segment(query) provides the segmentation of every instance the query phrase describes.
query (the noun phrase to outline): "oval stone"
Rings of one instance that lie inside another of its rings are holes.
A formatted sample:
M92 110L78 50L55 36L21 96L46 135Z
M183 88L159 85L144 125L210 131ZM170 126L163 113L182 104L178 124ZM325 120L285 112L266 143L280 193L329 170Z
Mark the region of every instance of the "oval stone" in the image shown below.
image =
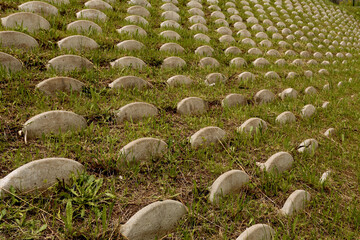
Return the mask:
M153 158L160 158L166 152L168 148L167 144L163 141L159 139L147 137L148 138L141 138L133 141L129 143L120 150L120 155L124 162L125 161L130 162L134 161L138 162L139 161L145 161L149 160Z
M75 35L64 38L57 43L60 49L69 49L67 50L73 49L78 50L95 49L99 48L99 45L92 39L88 37L80 35Z
M290 169L291 169L294 160L293 158L289 153L285 152L278 152L270 157L265 163L257 163L257 165L262 169L260 170L264 170L268 172L281 173Z
M102 30L100 26L95 23L91 21L85 20L77 20L67 25L67 30L70 31L74 30L75 31L78 33L81 33L94 31L100 33L102 33Z
M277 116L275 121L280 124L285 124L289 123L294 122L296 121L296 117L295 116L292 112L288 111L286 111Z
M35 48L39 46L38 42L32 37L24 33L15 31L1 31L0 34L0 43L2 47L6 47L13 48L11 47L27 50L31 48Z
M93 64L87 59L83 57L75 55L61 55L50 60L47 65L46 64L47 69L53 69L57 71L69 71L85 69L91 69L93 68Z
M84 128L87 126L85 118L72 112L59 110L54 111L50 111L39 114L31 118L27 121L24 124L21 132L25 134L25 142L28 139L32 139L40 137L44 134L54 133L57 134L61 131L62 132L73 130L79 130Z
M283 101L286 98L297 98L298 94L298 93L295 89L291 88L288 88L284 90L279 94L279 96Z
M256 224L246 229L236 240L272 240L275 235L275 231L269 226L265 224Z
M270 79L280 79L280 76L274 71L271 71L267 72L264 76L265 78Z
M179 12L180 10L179 8L172 3L166 3L164 4L160 7L160 8L165 11L170 11Z
M262 67L270 65L269 61L264 58L257 58L254 62L253 60L253 65L256 67Z
M134 69L141 69L145 67L146 65L146 63L142 60L138 58L130 56L126 56L115 60L115 61L110 63L111 67L116 68L129 68L127 67Z
M105 2L101 0L92 0L85 2L85 4L84 5L89 8L101 10L105 10L109 9L111 10L113 9L111 5L106 2Z
M135 102L126 105L122 107L117 111L116 116L116 120L118 124L122 123L125 121L137 121L141 119L158 115L158 109L153 105L148 103L142 102Z
M198 47L195 51L195 54L200 55L208 56L212 56L214 49L211 47L207 45L202 46Z
M134 25L128 25L116 30L118 33L123 34L128 34L132 36L135 35L143 36L147 36L147 32L142 28L138 26Z
M236 82L238 83L242 81L250 81L248 80L252 81L255 80L255 75L249 72L242 72L242 73L238 75Z
M167 20L163 22L160 25L161 28L177 28L175 29L181 28L181 25L175 21L173 20Z
M151 84L144 80L138 77L132 76L124 76L119 78L118 78L111 83L109 85L110 88L118 88L131 89L136 88L142 90L140 89L151 87Z
M248 104L246 99L243 95L239 94L228 94L222 101L222 106L225 107L232 107L244 105Z
M310 201L310 193L304 190L296 190L289 196L280 212L285 215L290 216L294 214L299 211L303 210L305 208L305 204Z
M208 29L204 24L200 23L196 23L189 27L189 29L193 31L208 32Z
M202 33L197 33L199 34L195 34L194 37L195 40L203 41L209 43L210 41L210 37L209 37L206 35Z
M226 132L220 128L218 127L210 126L201 129L191 136L190 139L191 147L195 149L201 147L207 146L211 146L212 144L216 144L223 140L226 136Z
M35 86L37 90L38 89L48 95L51 95L58 91L68 92L75 91L80 92L85 85L85 84L76 79L68 77L55 77L44 80Z
M168 85L170 86L177 87L175 86L185 85L189 85L193 83L193 80L188 77L187 77L183 75L176 75L172 77L167 80Z
M178 53L180 53L184 52L184 48L179 45L180 44L174 43L166 43L162 45L159 50L162 51Z
M177 113L183 115L187 115L200 114L205 112L208 110L208 106L207 102L200 98L196 97L191 97L181 100L177 105Z
M136 15L129 15L131 16L127 16L124 20L130 22L130 23L139 24L148 25L149 23L144 17Z
M270 102L274 100L275 98L275 94L270 91L266 89L264 89L259 91L255 94L254 99L256 104L261 104Z
M95 9L85 9L76 13L76 17L79 18L83 18L92 20L96 20L100 21L105 22L107 18L106 14L105 14L99 10Z
M211 203L218 203L220 199L220 197L226 195L240 192L241 188L246 184L249 182L249 176L244 171L238 170L231 170L229 171L224 173L217 178L211 186L210 189L209 199Z
M164 19L168 20L172 20L177 22L180 21L181 18L179 14L173 11L166 11L161 14L161 15Z
M306 153L310 154L315 152L315 151L318 147L318 142L314 139L308 139L300 143L300 144L297 149L298 152L302 153Z
M306 105L302 108L301 113L302 117L306 118L309 117L310 117L315 113L316 109L313 105L309 104L307 105Z
M226 78L223 74L219 73L211 73L206 76L205 83L209 85L214 84L220 82L221 82L225 83L227 79Z
M122 42L121 42L116 45L118 49L129 51L139 50L145 47L146 46L142 43L136 40L126 40Z
M21 193L26 193L37 190L44 190L50 187L59 181L69 182L72 172L76 175L80 173L84 170L84 166L81 164L73 160L64 158L44 158L46 159L41 159L30 162L16 169L0 180L0 198L5 196L9 192L11 187L13 187Z
M36 14L29 12L17 12L19 13L14 13L6 17L2 18L1 17L1 21L3 26L9 28L15 28L20 26L25 29L26 29L30 32L34 32L41 29L47 30L50 29L50 23L44 18Z
M251 118L247 120L241 125L241 126L237 128L237 131L241 133L246 133L255 134L257 130L258 129L262 129L260 130L265 131L267 128L267 123L263 120L259 118Z
M161 36L165 38L167 38L173 40L178 40L182 37L176 32L171 30L167 30L162 32L161 31L160 36Z
M150 12L145 8L141 6L132 6L127 9L127 13L132 15L136 15L144 17L148 17L150 16Z
M31 12L38 14L42 14L46 16L53 15L58 15L58 9L54 6L50 4L44 2L38 1L29 1L18 6L18 9L22 11L26 11Z
M317 91L314 87L310 86L306 88L304 92L304 93L309 95L314 94L318 93L317 92Z
M12 72L16 72L21 70L23 66L23 63L19 60L14 57L13 56L3 52L0 52L0 68L4 68L7 71Z
M228 47L227 49L225 49L224 53L227 55L233 54L234 55L238 55L242 53L242 52L238 47L234 46L232 46Z
M165 59L164 60L161 66L163 68L181 68L187 65L186 64L186 63L182 58L173 56Z
M201 67L206 67L215 68L220 66L220 64L215 58L209 57L205 57L200 60L199 65Z
M179 220L187 213L186 207L180 202L172 200L166 200L164 201L159 201L148 205L140 210L128 220L125 224L120 227L120 231L122 235L126 237L126 239L133 240L156 239L161 239L165 235L174 229Z

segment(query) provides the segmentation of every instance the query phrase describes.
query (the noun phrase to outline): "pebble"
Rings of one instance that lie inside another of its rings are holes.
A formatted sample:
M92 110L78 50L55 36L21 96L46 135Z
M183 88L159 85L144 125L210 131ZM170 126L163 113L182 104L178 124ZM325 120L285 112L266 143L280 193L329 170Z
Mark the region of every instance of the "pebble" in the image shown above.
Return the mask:
M77 91L75 92L80 92L85 85L85 84L78 80L73 78L67 77L55 77L44 80L36 85L36 89L37 89L43 92L47 95L52 95L58 91L66 92Z
M249 178L248 174L243 171L239 170L231 170L224 173L217 178L211 186L210 188L209 201L212 203L219 203L221 195L222 196L224 196L229 194L236 193L240 192L241 188L246 184L249 182Z
M275 235L275 231L269 226L265 224L256 224L246 229L236 240L272 240Z
M130 162L134 161L136 162L145 161L149 160L153 158L159 158L164 155L168 148L167 144L163 141L159 139L148 137L144 138L140 138L129 143L120 150L120 155L124 162L125 161Z
M141 120L141 119L150 117L157 116L159 112L157 108L153 105L148 103L142 102L134 102L126 105L120 108L116 113L116 120L119 125L125 121L133 121L133 122Z
M288 111L286 111L277 116L275 121L280 124L285 124L289 123L294 122L296 121L296 117L295 116L292 112Z
M289 196L285 203L283 207L280 211L283 215L291 216L297 212L298 212L304 209L305 208L305 204L310 201L310 193L304 190L296 190Z
M226 135L226 132L220 128L218 127L210 126L201 129L191 136L190 139L191 147L195 149L199 148L200 147L210 146L213 144L217 144L221 141L223 141Z
M82 51L80 50L85 50L89 49L91 50L99 48L99 45L92 39L88 37L80 35L74 35L65 38L57 42L58 45L60 49L66 49L68 50L72 49Z
M177 113L181 115L186 115L201 114L207 111L208 110L208 106L207 102L200 98L196 97L189 97L180 101L177 105Z
M22 67L23 67L23 63L19 60L14 57L13 56L3 52L0 52L0 68L4 68L6 71L11 72L16 72L21 71Z
M324 184L326 180L327 180L330 175L332 171L331 170L327 170L329 171L324 172L321 177L319 182L321 183L319 184Z
M241 125L241 126L237 128L237 131L241 133L246 133L255 134L257 131L257 129L262 129L260 130L265 131L267 128L267 123L263 120L259 118L251 118L247 120Z
M138 77L134 76L125 76L118 78L111 83L109 85L110 88L118 88L131 89L136 88L140 90L146 88L150 88L151 86L151 84L144 80Z
M257 92L254 97L254 100L256 104L261 104L270 102L274 100L275 98L275 94L270 91L266 89L264 89Z
M134 69L141 69L145 67L146 65L146 63L142 60L138 58L130 56L126 56L115 60L115 61L110 63L111 67L116 68L129 68L127 67Z
M330 103L326 101L322 104L322 108L327 108L328 107Z
M242 106L247 104L247 100L246 99L243 95L239 94L228 94L222 101L222 106L225 107L231 107Z
M286 152L278 152L270 157L265 163L261 163L257 162L256 164L262 169L260 170L264 170L268 172L281 173L290 169L291 169L292 165L294 161L293 157L288 153Z
M310 154L315 152L315 151L318 147L318 142L314 139L308 139L300 143L300 144L297 149L299 153L306 153Z
M313 105L309 104L308 104L304 106L301 111L301 114L303 118L307 118L310 117L315 113L316 109Z
M19 26L20 26L25 29L27 29L27 31L32 33L37 31L41 29L45 30L49 30L50 28L50 23L44 18L36 14L29 12L17 12L19 13L14 13L9 15L9 16L2 18L1 19L2 25L7 28L15 28Z

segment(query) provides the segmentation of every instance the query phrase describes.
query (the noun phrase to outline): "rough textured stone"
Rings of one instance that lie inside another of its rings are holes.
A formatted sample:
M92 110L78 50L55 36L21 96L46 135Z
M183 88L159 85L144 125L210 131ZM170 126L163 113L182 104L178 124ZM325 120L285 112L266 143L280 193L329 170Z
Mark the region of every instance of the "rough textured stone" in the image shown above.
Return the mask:
M275 235L275 231L269 226L265 224L256 224L246 229L236 240L272 240Z
M166 3L164 4L160 7L160 8L165 11L170 11L179 12L180 10L177 6L172 3Z
M167 30L162 32L161 31L160 36L161 36L165 38L167 38L173 40L178 40L182 37L176 32L171 30Z
M123 160L128 162L137 161L135 162L151 160L151 158L158 158L162 156L167 150L167 144L163 141L159 139L153 138L148 138L141 138L133 141L129 143L120 150L120 155Z
M228 47L227 49L225 49L224 53L227 55L233 54L234 55L238 55L242 53L242 52L238 47L234 46L232 46Z
M246 24L242 22L236 22L235 24L234 22L234 27L236 30L240 30L245 29L247 28Z
M278 152L270 157L265 163L261 163L257 162L256 164L263 170L270 172L279 173L281 173L290 169L291 169L294 160L293 158L289 153L285 152Z
M233 107L242 105L246 105L247 104L247 100L246 99L243 95L239 94L228 94L222 101L222 106L225 107Z
M123 236L130 240L160 239L175 228L177 223L187 212L186 207L180 202L172 200L166 200L164 201L159 201L148 205L140 210L129 219L125 224L121 226L120 231Z
M280 76L274 71L271 71L267 72L264 76L265 78L270 79L280 79Z
M178 57L172 56L165 59L164 60L161 66L163 68L181 68L186 66L186 63L182 58Z
M140 59L135 57L129 56L125 56L114 61L109 64L114 68L118 68L117 67L121 68L125 68L129 67L133 69L141 69L145 67L146 65L146 63Z
M58 15L58 9L54 6L48 3L43 2L39 1L29 1L18 6L18 9L22 11L26 11L31 12L38 14L42 14L46 16L54 15Z
M205 83L209 85L214 84L220 82L221 82L225 83L227 79L223 74L219 73L211 73L206 76Z
M168 85L170 86L177 87L175 86L185 85L189 85L193 83L193 80L188 77L187 77L183 75L176 75L172 77L167 80Z
M313 75L312 71L308 70L304 72L304 76L308 78L311 78Z
M279 94L279 96L283 101L286 98L297 98L298 94L298 93L295 89L291 88L288 88L284 90Z
M196 8L192 8L187 11L192 15L197 15L205 17L203 16L205 16L204 12L200 9Z
M77 20L79 21L75 21L67 25L67 30L70 31L74 30L75 31L78 33L81 33L94 31L100 33L102 33L102 30L100 26L93 22L88 20Z
M133 102L122 107L117 111L116 116L116 120L118 124L123 122L126 121L134 121L134 122L142 119L143 118L152 117L158 115L158 109L153 105L148 103L142 102Z
M50 60L47 65L46 64L47 69L53 69L60 72L63 71L69 71L85 69L89 69L93 68L93 64L87 59L83 57L75 55L61 55Z
M76 79L68 77L55 77L44 80L36 85L36 89L38 89L48 95L51 95L58 91L67 92L75 91L80 92L85 85L85 84Z
M53 185L59 181L64 181L68 183L72 172L77 175L83 171L84 169L83 165L73 160L64 158L46 158L43 159L32 161L18 168L0 180L0 198L6 196L11 187L13 187L21 193L26 193L37 190L44 190Z
M138 24L148 25L149 23L144 17L136 15L129 15L131 16L127 16L124 20L128 21L129 23Z
M241 43L246 45L250 45L254 47L256 46L256 45L255 41L249 38L245 38L241 40Z
M53 111L50 111L39 114L31 118L24 123L21 133L25 135L25 143L29 139L37 138L42 136L42 134L46 134L53 133L58 134L61 130L61 132L65 132L71 130L78 130L86 127L87 125L85 120L83 117L72 112L66 111L57 110Z
M270 65L269 61L264 58L257 58L254 62L253 60L253 65L256 67L262 67Z
M286 111L277 116L276 120L275 121L280 124L285 124L293 122L297 121L296 120L295 115L293 113L289 111Z
M209 37L206 35L202 33L197 33L199 34L194 35L194 39L202 41L209 43L210 41L210 37Z
M159 50L162 51L171 52L180 53L184 52L184 48L179 45L180 44L174 43L166 43L162 45Z
M124 76L119 78L118 78L111 83L109 85L110 88L120 88L131 89L136 88L141 90L142 89L151 87L151 84L144 80L138 77L134 76Z
M141 6L132 6L127 9L127 13L132 15L136 15L144 17L148 17L150 16L150 12L145 8Z
M193 31L208 32L208 30L207 26L203 25L205 24L200 23L196 23L189 27L189 29Z
M238 128L237 129L238 132L245 133L255 134L256 133L258 129L264 131L267 129L267 123L263 120L259 118L251 118L247 120Z
M208 106L207 102L200 98L196 97L190 97L182 100L177 104L177 113L181 114L182 115L187 115L200 114L205 112L208 110Z
M75 35L64 38L57 43L60 49L73 49L78 50L95 49L99 48L99 45L92 39L88 37L80 35Z
M146 31L142 28L138 26L134 25L128 25L116 30L118 31L117 32L121 34L137 35L142 36L147 36L147 35Z
M309 117L310 117L315 113L316 109L313 105L309 104L307 105L306 105L302 108L301 113L302 117L306 118Z
M224 35L219 38L219 42L224 43L230 43L235 42L235 38L230 35Z
M100 21L105 22L107 18L106 14L105 14L99 10L95 9L85 9L76 13L76 17L79 18L83 18L87 19Z
M305 204L310 201L310 193L304 190L296 190L289 196L280 212L285 215L290 216L294 214L299 211L303 210L305 208Z
M85 7L91 8L93 9L104 10L111 9L111 10L113 9L111 5L106 2L105 2L101 0L90 0L84 3Z
M202 46L198 47L195 51L195 54L200 55L208 56L212 56L212 54L214 50L213 48L207 45Z
M315 151L318 147L318 142L314 139L308 139L300 143L300 144L297 149L298 152L302 153L306 153L310 154L315 152Z
M250 81L248 80L252 81L255 80L255 75L249 72L241 72L243 73L239 74L236 80L237 84L238 83L242 81Z
M329 171L324 172L321 177L319 182L322 184L324 184L326 180L327 180L330 175L332 171L331 170L327 170Z
M181 28L181 25L175 21L173 20L167 20L163 22L160 25L161 28L175 28L177 29Z
M220 66L220 63L215 59L211 57L205 57L200 60L199 65L201 67L213 67L215 68Z
M250 55L262 55L263 53L260 49L256 48L253 48L249 49L247 53Z
M172 20L177 22L180 21L181 18L179 14L173 11L166 11L161 14L161 15L164 19L168 20Z
M151 4L146 0L131 0L127 3L129 3L133 5L139 5L145 7L151 7Z
M117 44L116 47L122 50L131 51L141 50L141 49L145 47L146 46L142 43L136 40L126 40Z
M18 48L26 50L33 48L35 48L39 46L38 42L32 37L26 34L20 32L12 31L1 31L0 34L0 43L2 47Z
M23 63L19 60L12 56L6 53L2 52L0 52L0 69L3 68L7 71L12 72L16 72L21 70L23 66Z
M242 67L242 66L246 65L246 63L245 59L244 59L240 57L235 57L237 58L233 58L230 62L230 66L238 67Z
M7 28L15 28L20 26L30 32L35 32L41 29L46 30L50 29L50 23L44 18L36 14L29 12L17 12L19 13L14 13L6 17L2 18L1 19L2 25Z
M189 20L189 21L191 24L198 23L206 24L206 21L204 17L199 15L194 15L190 17Z
M249 177L244 171L238 170L231 170L229 171L224 173L217 178L214 182L210 188L210 193L209 198L210 202L214 203L218 203L220 199L221 196L227 195L232 193L236 193L240 192L241 188L246 184L249 182Z
M254 97L254 100L256 104L261 104L270 102L274 100L275 98L275 94L270 91L266 89L264 89L257 92Z
M223 140L226 136L226 132L220 128L218 127L210 126L201 129L191 136L190 139L191 147L195 149L201 147L207 146L211 146L212 144L216 144Z

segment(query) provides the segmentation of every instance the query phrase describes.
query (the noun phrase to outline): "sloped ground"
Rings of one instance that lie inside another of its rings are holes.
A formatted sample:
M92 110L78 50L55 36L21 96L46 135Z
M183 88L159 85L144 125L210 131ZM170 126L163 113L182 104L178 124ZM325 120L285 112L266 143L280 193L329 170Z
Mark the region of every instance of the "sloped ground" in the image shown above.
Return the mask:
M257 1L234 1L235 7L261 53L258 57L247 53L253 46L243 44L228 9L232 5L220 0L218 4L236 41L229 43L220 42L216 18L212 17L211 1L201 1L210 42L197 41L192 37L199 31L191 31L187 1L179 0L180 29L160 27L163 1L150 1L148 25L140 25L147 33L146 37L119 34L116 30L130 23L123 19L129 15L126 10L133 5L122 0L110 3L114 10L102 10L108 16L105 22L93 20L102 28L103 33L83 33L97 42L100 47L95 50L58 50L57 41L77 33L66 30L66 25L76 20L76 12L86 8L83 1L72 1L66 5L52 4L59 9L59 16L47 16L51 29L30 33L20 27L14 29L33 36L39 43L39 48L30 51L13 48L1 48L2 52L9 54L24 62L24 69L17 73L1 72L0 104L1 108L1 177L32 160L51 157L66 157L81 163L86 167L86 174L74 180L69 186L59 183L48 190L31 195L13 195L0 200L0 237L4 239L122 239L117 229L142 207L159 200L172 199L180 201L188 207L188 213L165 239L236 239L246 228L258 223L269 224L276 232L275 239L358 239L360 234L360 206L359 122L360 118L359 97L360 86L358 64L359 22L344 9L325 1ZM80 132L68 132L25 142L18 132L29 118L49 110L68 110L85 117L88 127ZM163 157L135 164L123 164L119 150L129 142L143 137L154 137L166 141L169 149ZM231 169L244 170L250 177L250 182L238 193L224 197L219 205L212 205L208 200L209 188L218 176ZM128 122L117 124L114 115L120 107L135 101L151 103L159 109L159 116L145 119L136 123ZM79 80L87 86L80 92L60 92L48 96L34 88L37 83L54 76L68 76ZM44 66L53 58L68 53L85 57L95 65L94 69L59 73ZM205 126L218 126L227 132L227 138L221 144L195 150L190 147L189 137ZM264 161L279 151L289 152L294 158L293 167L279 176L261 172L255 163ZM303 189L311 193L311 200L304 210L291 217L282 216L279 212L289 195L297 189ZM183 116L176 113L176 104L186 97L199 97L209 102L209 110L204 114ZM120 76L135 75L153 84L153 89L110 89L107 85ZM297 98L281 100L278 96L271 102L259 105L254 103L254 96L259 90L267 89L277 95L287 88L294 88L299 93ZM268 130L251 137L236 132L237 127L253 116L268 122ZM142 59L147 65L144 69L111 68L109 63L124 56L133 56ZM214 50L212 57L220 63L220 67L201 68L198 63L204 56L195 55L195 50L202 45L210 45ZM251 23L246 23L252 11L272 43L271 47L261 46ZM231 108L221 107L221 100L230 93L239 93L246 97L248 104ZM315 138L320 144L314 154L301 154L297 152L298 145L307 138ZM163 69L161 65L164 58L175 55L185 60L186 66L180 69ZM16 7L26 1L6 0L1 3L1 18L20 11ZM138 51L124 51L114 46L127 39L136 39L146 46ZM178 74L186 75L195 82L191 85L171 87L166 84L167 79ZM285 125L276 124L275 119L283 111L290 111L296 115L296 122ZM206 76L214 72L223 73L228 81L209 86L204 83ZM160 52L159 48L166 42L176 42L184 48L184 53ZM272 32L268 32L264 19L270 19L284 39L272 39ZM309 118L301 118L301 110L307 103L316 106L316 113ZM182 39L172 40L161 37L159 33L168 29L178 32ZM237 81L237 76L245 70L257 75L254 81ZM251 62L260 57L266 58L271 64L263 68L255 67ZM224 50L231 46L236 46L243 52L238 55L225 55ZM239 56L247 62L244 66L230 66L230 60ZM324 185L319 182L321 175L328 170L333 171ZM269 71L275 71L281 78L271 80L263 76ZM316 87L318 93L311 95L305 94L305 89L310 86ZM329 138L322 135L331 126L337 131ZM270 49L277 49L281 56L269 56L265 53ZM296 59L302 59L305 65L297 66L290 64ZM281 67L274 63L283 58L287 63ZM288 72L296 72L296 78L287 78ZM293 57L284 53L290 49L296 52ZM317 60L318 65L306 64L311 59ZM311 70L313 77L305 77L304 72ZM305 50L310 54L307 58L299 55ZM282 47L279 41L286 41L290 46ZM331 102L327 108L321 108L325 101ZM319 69L326 69L329 74L320 74ZM283 34L283 28L289 28L291 33ZM322 90L327 83L331 90ZM0 31L10 30L1 25ZM316 52L321 53L321 58L316 58Z

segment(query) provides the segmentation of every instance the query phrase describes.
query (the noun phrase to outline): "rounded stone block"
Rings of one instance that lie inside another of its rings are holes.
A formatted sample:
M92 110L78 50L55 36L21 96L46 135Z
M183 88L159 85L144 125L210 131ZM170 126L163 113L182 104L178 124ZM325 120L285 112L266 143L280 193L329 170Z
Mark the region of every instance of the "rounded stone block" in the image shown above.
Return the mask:
M57 134L61 131L62 132L73 130L79 130L87 126L85 118L72 112L59 110L54 111L50 111L39 114L31 118L25 122L21 131L25 136L25 141L28 139L32 139L40 137L44 134L54 133Z
M186 66L186 63L182 58L178 57L172 56L165 59L164 60L161 66L163 68L182 68Z
M64 38L57 43L60 49L66 49L71 50L69 49L80 50L84 50L88 49L91 50L99 48L99 45L92 39L88 37L80 35L75 35Z
M178 222L187 212L186 207L180 202L172 200L166 200L164 201L159 201L148 205L140 210L129 219L125 224L120 227L120 233L128 239L131 240L157 239L161 239L165 235L173 230Z
M60 72L63 71L69 71L85 69L91 69L93 68L93 64L87 59L83 57L75 55L61 55L50 60L47 65L46 64L47 69L53 69Z
M128 25L116 30L118 33L123 34L128 34L132 36L134 35L143 36L147 36L147 32L142 28L138 26L134 25Z
M201 67L206 67L215 68L220 66L220 64L215 58L209 57L205 57L200 60L199 65Z
M176 32L171 30L167 30L162 32L161 31L160 36L161 36L165 38L173 40L177 40L181 39L181 36Z
M141 90L142 89L151 87L151 84L144 80L138 77L134 76L124 76L119 78L118 78L111 83L109 85L110 88L118 88L131 89L136 88Z
M181 18L179 14L173 11L166 11L162 13L161 16L162 17L167 20L172 20L177 22L180 21Z
M132 15L136 15L144 17L148 17L150 16L150 12L145 8L141 6L132 6L127 9L127 13Z
M2 18L1 19L2 25L7 28L15 28L21 26L21 27L26 29L30 32L35 32L41 29L47 30L50 29L50 23L44 18L36 14L29 12L17 12L19 13L14 13L6 17Z
M288 111L286 111L277 116L275 121L280 124L285 124L289 123L294 122L296 121L296 117L295 116L292 112Z
M310 154L315 152L315 151L318 147L318 142L314 139L306 139L306 140L299 144L298 148L297 146L297 151L301 153L306 153Z
M225 106L228 107L243 106L247 104L247 100L246 99L243 95L239 94L228 94L222 101L222 106L225 107Z
M184 52L184 48L179 45L180 44L174 43L166 43L162 45L159 50L162 51L178 53L182 53Z
M77 33L81 33L94 31L100 33L102 33L102 30L100 26L93 22L88 20L77 20L67 25L67 30L70 31L76 31Z
M105 10L109 9L111 10L113 9L111 5L108 3L101 0L92 0L85 2L84 6L92 9Z
M116 47L122 50L129 51L135 51L140 50L146 46L142 43L136 40L126 40L117 44Z
M264 170L268 172L281 173L290 169L291 169L292 165L294 161L293 157L288 153L286 152L278 152L270 157L265 163L257 163L257 165L262 169L260 170Z
M237 128L237 131L241 133L247 133L254 134L256 133L258 129L264 131L267 129L267 123L263 120L259 118L251 118L247 120L241 125L241 126Z
M225 83L227 79L226 78L223 74L219 73L211 73L206 76L205 83L209 85L221 82L224 83Z
M279 97L283 100L287 98L293 98L293 99L297 98L298 94L298 93L295 89L291 88L288 88L284 90L279 94Z
M254 62L253 60L253 65L256 67L264 67L270 65L269 61L264 58L257 58Z
M148 25L149 23L144 17L136 15L129 15L131 16L127 16L124 20L134 24L139 24Z
M135 57L130 56L126 56L115 60L115 61L110 63L111 67L116 68L125 68L140 69L144 68L146 65L146 63L140 59Z
M275 231L269 226L265 224L256 224L246 229L236 240L272 240L275 235Z
M193 83L193 80L186 76L182 75L177 75L170 77L167 81L168 85L174 87L182 85L189 85Z
M21 193L26 193L37 190L44 190L50 187L59 181L64 181L68 183L72 172L77 175L83 171L84 169L83 165L73 160L64 158L46 158L43 159L32 161L16 169L0 180L0 198L6 196L11 187L13 187Z
M0 34L0 43L2 47L6 47L13 48L11 47L27 50L33 48L35 48L39 46L38 42L32 37L24 33L13 31L1 31Z
M221 141L223 141L226 135L226 132L220 128L218 127L210 126L201 129L194 134L190 137L190 143L192 148L196 149L200 147L210 146L213 144L217 144Z
M107 18L106 14L105 14L99 10L95 9L85 9L76 13L76 17L79 18L83 18L92 20L96 20L100 21L105 22Z
M0 52L0 68L4 68L6 71L11 72L17 72L21 70L23 66L23 63L19 60L14 57L13 56L3 52Z
M326 137L330 137L335 134L335 129L334 128L330 128L326 130L324 134Z
M249 182L249 176L244 171L238 170L231 170L229 171L224 173L217 178L211 186L210 188L209 201L212 203L218 203L219 201L221 196L224 196L229 194L236 193L240 192L242 187Z
M313 105L309 104L308 104L304 106L301 111L301 114L303 118L307 118L310 117L315 113L316 109Z
M194 37L195 40L203 41L209 43L211 39L206 35L202 33L197 33L199 34L195 34Z
M254 97L254 100L256 104L261 104L270 102L274 100L275 98L275 94L270 91L266 89L264 89L257 92Z
M243 72L237 76L236 83L240 83L242 81L251 81L255 80L255 75L249 72Z
M120 155L124 162L125 161L129 162L136 161L136 162L149 160L152 158L158 158L162 156L167 150L167 144L163 141L159 139L147 137L148 138L141 138L133 141L129 143L120 150Z
M122 107L117 111L116 116L116 120L118 124L122 123L125 121L132 121L134 122L142 119L143 118L152 117L158 115L158 109L153 105L148 103L142 102L135 102L126 105Z
M202 46L198 47L195 51L195 54L199 55L208 56L208 57L212 56L212 55L214 51L215 50L211 47L207 45Z
M200 98L196 97L190 97L182 100L177 104L177 113L181 114L182 115L187 115L200 114L205 112L208 110L208 106L207 102Z
M52 95L58 91L67 92L75 91L80 92L85 85L85 84L76 79L68 77L54 77L44 80L36 85L36 90L37 89L43 92L48 95Z
M42 14L46 16L54 15L58 15L58 9L54 6L48 3L39 1L29 1L18 6L18 9L22 11L26 11L31 12L38 14Z
M283 207L280 211L283 215L291 216L297 212L298 212L304 209L307 202L309 202L311 197L309 192L308 192L304 190L296 190L289 196L285 203Z

